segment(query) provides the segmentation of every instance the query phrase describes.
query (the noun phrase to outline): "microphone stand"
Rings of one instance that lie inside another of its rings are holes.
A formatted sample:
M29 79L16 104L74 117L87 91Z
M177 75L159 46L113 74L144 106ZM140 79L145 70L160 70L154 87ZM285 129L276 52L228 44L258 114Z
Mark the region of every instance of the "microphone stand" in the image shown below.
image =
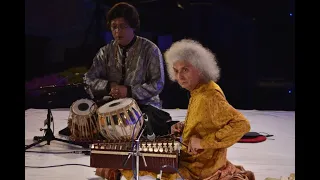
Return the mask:
M136 165L135 170L136 174L135 176L135 180L139 180L139 157L141 156L143 160L145 167L147 167L147 164L144 156L140 151L140 139L146 127L146 125L144 125L144 129L143 127L139 134L136 140L135 141L133 152L129 152L128 155L128 156L125 162L124 161L124 166L125 166L128 160L131 156L135 156L135 163Z
M134 156L136 157L136 176L135 180L139 180L139 157L141 156L144 162L145 167L147 167L147 164L144 156L140 151L140 139L146 126L145 125L143 129L140 133L138 137L135 141L136 142L135 145L135 152Z
M71 144L76 145L83 146L80 144L78 144L72 141L65 140L61 139L55 137L53 131L52 132L50 125L51 127L51 122L53 122L53 116L51 110L50 105L52 101L48 99L47 110L47 118L45 121L44 125L47 125L47 128L45 129L40 128L40 131L45 131L45 135L43 136L34 136L34 138L33 139L38 142L36 142L26 146L25 149L26 150L34 146L43 142L43 141L47 141L47 144L45 145L50 145L50 142L54 140ZM56 93L54 92L50 92L52 93L47 93L48 98L49 97L54 94Z

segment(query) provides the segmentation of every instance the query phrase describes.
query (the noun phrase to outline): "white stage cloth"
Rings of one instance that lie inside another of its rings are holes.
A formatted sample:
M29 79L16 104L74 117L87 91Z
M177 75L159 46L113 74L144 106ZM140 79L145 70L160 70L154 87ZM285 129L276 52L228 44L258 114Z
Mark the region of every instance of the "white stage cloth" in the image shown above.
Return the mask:
M248 119L251 124L251 131L258 132L265 132L274 136L264 142L248 144L249 143L237 143L228 149L228 158L232 163L241 165L246 169L254 172L257 180L263 180L268 177L277 178L288 176L295 171L295 111L270 111L248 110L240 110ZM95 168L76 165L63 166L46 168L34 168L26 167L25 172L26 180L74 180L97 180L102 179L95 175ZM25 152L25 166L50 166L68 164L81 164L89 166L90 162L90 156L81 154L50 154ZM26 128L25 129L25 145L31 144L34 136L43 136L43 131L38 130L43 127L47 114L47 110L43 109L29 109L25 111ZM57 138L62 138L57 132L67 126L67 119L69 115L69 109L53 109L52 111L54 122L54 128L51 126ZM30 148L28 151L48 151L52 152L63 151L72 151L81 148L63 142L51 141L51 145L44 145L46 142L40 143L44 146ZM186 114L186 110L178 109L163 109L172 115L173 120L184 120ZM144 176L141 180L150 178Z

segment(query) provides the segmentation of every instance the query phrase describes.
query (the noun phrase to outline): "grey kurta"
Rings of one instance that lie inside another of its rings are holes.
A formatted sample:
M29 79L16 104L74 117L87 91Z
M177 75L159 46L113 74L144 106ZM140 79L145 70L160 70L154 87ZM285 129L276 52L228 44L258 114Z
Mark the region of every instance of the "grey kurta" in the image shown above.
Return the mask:
M123 85L130 86L131 90L132 98L136 100L138 104L152 105L157 107L161 107L161 103L159 95L164 86L164 71L162 54L159 48L151 41L145 38L137 36L135 43L127 50L125 62L125 68L126 70ZM112 41L100 49L93 60L92 66L85 75L84 81L90 88L93 94L94 95L102 92L108 95L106 88L109 82L113 82L120 83L122 76L122 58L123 56L122 51L115 41Z

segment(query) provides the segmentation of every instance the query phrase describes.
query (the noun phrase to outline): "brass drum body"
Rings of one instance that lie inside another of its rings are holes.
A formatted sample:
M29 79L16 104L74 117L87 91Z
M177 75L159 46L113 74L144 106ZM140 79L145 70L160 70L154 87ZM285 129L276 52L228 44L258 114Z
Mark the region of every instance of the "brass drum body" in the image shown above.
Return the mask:
M144 119L141 111L135 100L131 98L123 98L121 99L113 100L99 107L97 111L98 119L100 134L108 140L128 140L132 138L136 138L144 122Z
M70 112L68 120L68 126L71 132L71 134L70 138L73 140L92 140L97 138L99 134L97 118L96 111L98 107L97 106L92 100L86 99L79 99L72 104L70 108Z

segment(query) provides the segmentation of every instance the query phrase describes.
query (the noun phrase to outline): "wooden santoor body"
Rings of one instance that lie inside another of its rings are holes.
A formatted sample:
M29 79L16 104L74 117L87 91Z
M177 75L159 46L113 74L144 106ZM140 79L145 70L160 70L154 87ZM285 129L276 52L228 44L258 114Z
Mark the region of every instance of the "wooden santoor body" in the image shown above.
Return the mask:
M157 173L162 169L163 173L164 172L173 173L177 171L170 167L178 168L179 157L180 145L179 143L169 138L170 139L157 139L153 141L143 140L139 142L139 150L140 154L144 156L147 166L145 166L142 156L139 157L139 170L144 171L149 171ZM135 166L136 156L132 152L136 153L136 148L132 146L132 141L117 142L115 141L104 141L99 143L95 143L91 145L90 164L91 167L100 168L128 169L129 170L133 168L133 162ZM161 169L163 165L167 165L168 167ZM129 157L130 153L132 155ZM131 161L134 160L134 162Z

